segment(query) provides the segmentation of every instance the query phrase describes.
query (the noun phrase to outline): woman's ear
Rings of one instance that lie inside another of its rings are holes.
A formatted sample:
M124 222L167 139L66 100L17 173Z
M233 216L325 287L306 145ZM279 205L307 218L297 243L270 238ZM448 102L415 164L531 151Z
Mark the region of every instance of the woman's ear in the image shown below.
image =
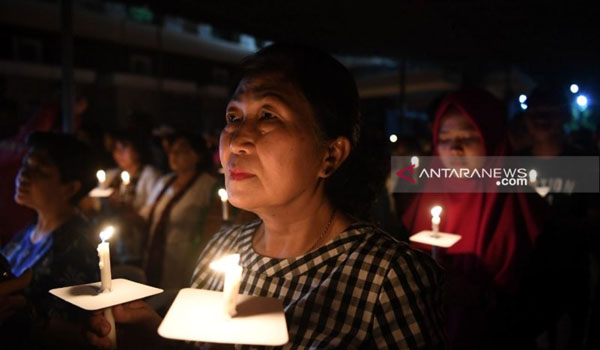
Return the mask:
M349 139L345 137L341 136L330 142L329 143L323 160L321 169L319 173L319 177L326 178L332 175L347 158L349 156L351 149L351 145Z
M80 181L71 181L69 182L64 184L63 186L64 192L63 192L66 199L70 202L72 197L76 194L78 193L81 188L82 185Z

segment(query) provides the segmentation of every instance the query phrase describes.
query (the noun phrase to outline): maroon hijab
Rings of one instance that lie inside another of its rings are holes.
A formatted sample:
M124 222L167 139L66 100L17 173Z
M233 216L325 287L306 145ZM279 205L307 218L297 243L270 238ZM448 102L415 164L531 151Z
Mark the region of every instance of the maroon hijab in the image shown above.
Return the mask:
M513 292L516 286L521 268L526 262L540 229L545 203L534 195L527 195L515 193L428 193L424 192L416 196L403 216L403 221L411 234L431 228L431 207L440 204L443 208L440 227L440 231L459 234L463 237L457 244L443 252L442 260L450 272L457 273L470 280L485 284L489 283L506 292ZM484 143L487 156L503 156L508 154L508 146L502 104L485 90L466 89L450 94L443 100L436 113L433 126L433 145L436 156L441 118L450 107L454 107L469 118L479 133Z

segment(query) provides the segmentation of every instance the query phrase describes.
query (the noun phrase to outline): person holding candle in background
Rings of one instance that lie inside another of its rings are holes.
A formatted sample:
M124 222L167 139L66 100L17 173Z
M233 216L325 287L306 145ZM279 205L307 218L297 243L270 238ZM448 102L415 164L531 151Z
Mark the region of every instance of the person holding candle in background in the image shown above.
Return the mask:
M38 213L36 222L14 237L0 252L8 260L13 275L18 277L25 274L28 269L32 270L31 283L23 290L28 304L13 318L2 323L2 335L13 342L14 347L35 348L63 348L81 346L83 339L81 335L81 325L85 315L81 310L50 295L48 289L98 281L98 260L93 244L88 241L90 226L88 222L77 210L77 204L96 184L96 166L88 148L72 136L52 133L34 133L28 137L29 150L24 159L16 180L15 202L33 209Z
M127 197L129 194L128 203L134 210L138 210L145 205L149 198L156 183L160 176L160 172L149 163L149 157L146 153L147 146L144 138L140 136L133 131L127 130L114 133L114 145L112 151L113 158L118 167L107 170L103 186L115 188L116 196L113 200L118 200L118 197ZM124 184L123 176L123 172L127 172L128 176L127 184ZM118 193L125 191L125 193Z
M470 193L419 193L404 214L403 221L411 233L432 229L432 224L438 227L440 231L462 235L461 239L452 247L438 250L439 260L447 269L449 284L447 318L450 345L457 349L481 349L508 348L505 343L516 339L506 336L508 326L504 321L514 304L514 299L520 284L536 239L541 230L545 204L535 196L516 193L481 193L475 186L485 186L480 182L476 185L469 179L443 179L445 186L458 186L471 189ZM464 89L448 95L443 99L436 113L433 126L434 153L447 168L463 167L474 168L481 166L481 159L476 157L508 155L508 145L505 132L503 110L499 101L485 91L473 89ZM444 214L441 219L432 211L435 206L442 206ZM418 246L425 249L430 247Z
M390 160L380 158L369 147L368 141L361 139L357 86L348 70L329 55L308 47L276 44L261 50L244 61L241 78L225 112L226 124L220 137L220 158L225 171L226 188L231 205L256 213L261 219L249 224L225 228L214 236L200 256L192 282L193 287L214 290L223 290L224 275L209 268L210 263L229 254L239 254L242 271L239 293L280 298L283 302L291 341L282 349L443 349L444 345L440 299L441 271L431 258L412 249L365 221L371 205L386 177L385 163ZM161 318L140 301L115 309L116 322L139 324L148 333L155 330ZM109 344L105 336L110 329L100 313L92 318L88 338L94 345L105 346Z
M112 151L113 158L118 167L106 170L105 180L100 186L104 188L110 187L115 190L109 199L105 214L110 217L112 216L118 224L120 233L114 243L118 255L114 257L116 261L124 264L141 265L144 252L144 242L146 241L145 222L139 218L140 211L147 203L160 177L160 172L149 163L148 146L144 138L132 130L122 130L114 134L114 145Z
M208 217L209 204L216 202L217 180L207 172L210 162L202 136L177 131L171 137L168 158L172 173L166 175L159 180L141 213L146 220L149 234L145 252L146 256L144 263L148 284L176 292L189 284L195 261L202 247L210 237L204 226L207 220L220 221L219 217Z

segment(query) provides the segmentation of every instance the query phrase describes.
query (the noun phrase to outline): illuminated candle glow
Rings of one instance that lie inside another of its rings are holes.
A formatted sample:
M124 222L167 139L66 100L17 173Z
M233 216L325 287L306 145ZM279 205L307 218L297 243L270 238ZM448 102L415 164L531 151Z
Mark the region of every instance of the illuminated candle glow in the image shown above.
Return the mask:
M238 254L231 254L224 257L211 263L210 266L214 270L225 273L223 293L223 312L230 317L232 317L236 314L237 296L238 295L241 281L241 277L243 268L239 265L240 255Z
M113 226L109 226L99 233L102 241L98 246L97 249L99 260L99 264L101 280L101 293L110 292L112 288L112 279L111 272L110 251L109 244L107 241L114 233L115 230ZM116 333L114 316L112 312L112 308L108 308L104 310L104 316L109 323L111 328L110 332L108 336L115 348L116 348Z
M106 173L105 171L101 169L96 172L96 176L98 180L99 185L102 185L106 180Z
M433 234L431 234L435 237L437 237L439 232L439 225L441 220L440 217L442 211L442 207L440 206L436 206L431 209L432 221L432 228Z
M415 156L411 157L411 164L414 165L415 169L419 167L419 157Z
M228 200L228 196L227 191L223 188L218 189L218 194L222 202L222 217L223 221L228 221L229 219Z
M130 174L126 171L122 171L121 174L122 183L126 186L130 183Z
M535 169L531 169L529 173L529 179L531 184L535 184L535 183L537 179L537 175L538 175L536 170Z

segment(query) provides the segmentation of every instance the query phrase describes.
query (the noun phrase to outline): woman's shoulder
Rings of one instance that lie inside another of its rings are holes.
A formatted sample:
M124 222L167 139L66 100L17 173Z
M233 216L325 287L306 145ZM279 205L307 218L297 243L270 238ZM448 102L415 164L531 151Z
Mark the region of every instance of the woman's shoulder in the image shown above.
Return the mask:
M207 247L211 247L213 248L218 247L222 250L238 248L242 244L249 238L251 238L252 233L260 223L260 220L255 220L249 223L236 225L227 225L222 227L218 232L214 234Z
M147 164L145 165L144 165L140 174L140 180L142 179L146 179L150 181L154 180L155 181L160 178L162 174L160 170L159 170L153 166L148 164Z
M359 224L356 230L360 230L364 237L360 241L355 250L366 261L378 261L378 265L388 274L390 270L403 273L425 270L430 271L429 273L437 275L441 274L441 268L428 254L413 248L406 242L401 241L392 235L371 224Z

